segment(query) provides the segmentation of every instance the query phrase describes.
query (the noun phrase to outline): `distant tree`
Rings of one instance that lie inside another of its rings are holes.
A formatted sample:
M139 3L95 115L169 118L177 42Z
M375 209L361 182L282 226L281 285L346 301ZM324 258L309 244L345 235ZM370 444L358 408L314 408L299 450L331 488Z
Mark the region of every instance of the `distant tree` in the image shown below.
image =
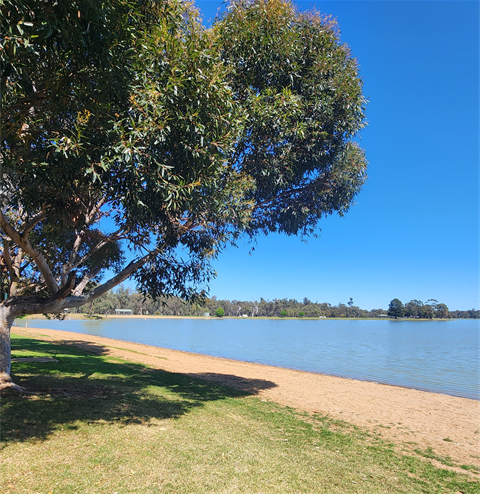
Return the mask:
M425 304L420 307L419 308L418 315L420 318L427 319L432 319L434 315L434 311L432 306L427 304Z
M394 299L390 302L388 312L388 316L396 319L399 317L403 317L404 313L404 307L402 302L398 299Z
M223 317L225 316L225 312L223 308L221 307L219 307L215 312L215 316L218 317Z
M181 315L183 315L183 310L185 306L185 302L181 299L177 297L172 297L167 299L166 305L170 313L171 314L176 316Z
M385 316L387 315L387 311L383 309L372 309L370 312L369 316L372 317L378 317Z
M134 292L131 297L132 310L134 314L140 315L144 315L146 298L145 295L138 293L139 292Z
M414 299L409 302L405 305L405 316L407 317L414 318L419 317L419 315L424 304L419 300Z
M298 313L298 317L302 318L305 317L305 312L301 311Z
M117 300L115 294L112 292L108 292L97 299L94 300L92 306L96 314L102 314L106 315L114 313L116 308L121 308L117 306Z
M466 312L467 316L462 316L464 317L476 319L480 319L480 310L476 310L473 308L467 311ZM461 311L464 312L466 311Z
M287 316L287 312L286 310L282 310L280 313L280 317L285 317Z
M350 308L352 307L354 302L353 303L353 299L351 296L347 304Z
M439 318L448 318L449 316L449 310L446 304L442 303L440 303L436 305L435 310L435 316Z
M310 303L310 304L306 306L302 309L305 313L306 317L310 317L314 318L319 317L323 314L322 313L320 309L316 303Z

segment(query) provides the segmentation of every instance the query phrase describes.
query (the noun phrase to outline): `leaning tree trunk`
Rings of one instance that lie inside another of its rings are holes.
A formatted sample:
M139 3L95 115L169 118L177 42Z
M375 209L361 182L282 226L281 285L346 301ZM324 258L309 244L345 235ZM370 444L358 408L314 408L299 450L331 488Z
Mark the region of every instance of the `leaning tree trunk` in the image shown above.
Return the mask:
M0 305L0 390L9 387L19 389L23 389L13 383L10 376L11 368L11 343L10 334L11 328L15 319L15 316L10 308Z
M107 282L86 295L71 295L75 285L75 272L71 271L64 286L49 298L44 298L36 296L13 297L0 303L0 390L6 388L13 388L26 393L23 388L13 383L10 375L11 367L11 352L10 331L16 316L30 314L60 313L66 308L76 308L84 305L99 297L128 278L134 271L149 261L159 251L155 251L130 264Z
M25 391L22 387L15 384L12 380L10 375L11 369L11 343L10 336L11 328L16 317L21 314L38 314L54 312L60 312L63 308L65 304L65 300L54 297L49 299L44 299L33 296L31 297L20 297L0 304L0 390L6 388L14 388L20 391Z

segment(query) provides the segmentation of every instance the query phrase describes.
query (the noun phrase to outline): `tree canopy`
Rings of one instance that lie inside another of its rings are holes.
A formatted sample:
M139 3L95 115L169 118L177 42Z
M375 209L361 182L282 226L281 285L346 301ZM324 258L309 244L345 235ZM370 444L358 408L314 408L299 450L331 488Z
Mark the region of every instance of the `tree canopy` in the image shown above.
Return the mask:
M403 303L398 299L394 299L390 302L388 312L388 316L392 317L396 319L399 317L403 317L405 309Z
M1 291L7 298L1 302L2 356L1 372L10 373L9 329L18 314L57 312L86 304L133 275L141 292L155 297L175 294L190 301L204 296L203 288L213 274L209 261L240 235L277 232L293 235L314 233L320 219L333 213L345 214L366 179L366 159L354 139L365 124L365 101L356 61L340 39L336 23L315 12L301 13L289 2L278 0L233 1L210 29L204 28L194 7L188 2L159 0L46 2L4 0L1 6L3 38L0 42L1 133L2 147L0 182Z

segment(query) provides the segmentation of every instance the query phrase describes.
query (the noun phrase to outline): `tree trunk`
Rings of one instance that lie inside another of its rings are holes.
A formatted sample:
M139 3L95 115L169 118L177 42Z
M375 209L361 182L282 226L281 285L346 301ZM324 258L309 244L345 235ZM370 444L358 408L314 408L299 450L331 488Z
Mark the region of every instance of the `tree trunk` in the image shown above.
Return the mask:
M11 368L11 348L10 331L15 318L15 317L10 309L0 305L0 390L5 388L12 387L21 390L21 387L13 383L10 376Z

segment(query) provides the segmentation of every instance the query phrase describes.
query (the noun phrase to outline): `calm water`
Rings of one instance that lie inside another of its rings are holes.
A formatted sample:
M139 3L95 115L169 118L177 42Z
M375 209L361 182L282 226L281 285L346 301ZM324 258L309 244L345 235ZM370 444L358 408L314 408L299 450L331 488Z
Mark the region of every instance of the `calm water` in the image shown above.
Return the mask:
M379 382L476 399L480 399L480 320L425 321L300 320L164 319L116 319L98 321L74 320L69 321L29 320L28 327L57 329L124 340L162 347L284 367L357 379ZM25 326L25 321L17 321L17 326Z

